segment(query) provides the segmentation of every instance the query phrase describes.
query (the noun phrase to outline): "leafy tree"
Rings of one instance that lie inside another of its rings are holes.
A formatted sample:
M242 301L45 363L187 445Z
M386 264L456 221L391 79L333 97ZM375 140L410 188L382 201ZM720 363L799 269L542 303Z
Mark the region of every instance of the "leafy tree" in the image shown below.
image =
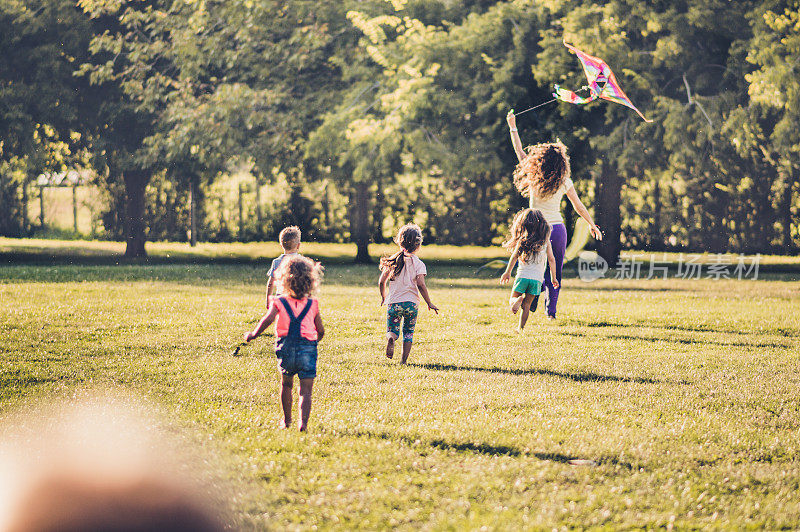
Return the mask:
M60 171L67 162L77 163L85 140L77 126L85 106L86 84L72 76L76 62L88 44L87 21L69 0L15 2L11 0L1 0L0 5L0 163L5 174L0 183L0 193L3 199L0 220L3 234L19 234L27 230L27 188L34 176L46 170Z
M800 232L793 222L798 212L794 191L800 179L800 134L796 125L800 122L800 82L796 73L797 59L800 55L800 1L765 1L752 12L753 36L748 48L747 61L756 66L756 70L745 77L749 83L748 92L753 102L767 109L773 118L773 126L762 134L762 138L752 139L769 163L776 167L781 177L779 206L782 235L781 243L786 251L796 247L795 235ZM769 148L761 148L765 144L770 144ZM745 141L740 137L735 137L740 141Z

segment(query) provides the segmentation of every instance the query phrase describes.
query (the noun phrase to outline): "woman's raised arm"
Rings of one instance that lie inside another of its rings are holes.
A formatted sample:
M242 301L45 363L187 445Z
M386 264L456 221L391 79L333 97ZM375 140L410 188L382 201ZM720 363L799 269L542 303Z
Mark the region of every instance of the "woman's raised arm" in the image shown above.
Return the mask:
M510 133L512 142L514 149L520 163L525 157L525 153L523 149L521 141L519 136L514 114L512 109L507 115L506 119L510 129Z

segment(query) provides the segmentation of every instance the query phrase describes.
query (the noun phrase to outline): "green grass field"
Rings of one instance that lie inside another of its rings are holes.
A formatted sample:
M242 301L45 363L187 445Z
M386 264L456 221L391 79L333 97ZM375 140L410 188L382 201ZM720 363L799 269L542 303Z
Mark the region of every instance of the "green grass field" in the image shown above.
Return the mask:
M564 282L557 323L548 322L537 312L522 336L514 332L515 319L506 310L508 291L493 278L474 277L475 266L445 262L456 252L445 248L425 248L432 299L441 309L439 316L421 312L409 367L387 362L383 355L384 315L377 298L377 268L331 260L319 298L328 333L321 345L310 434L278 430L278 384L270 338L260 339L233 358L231 350L263 311L265 260L274 250L269 246L245 264L214 262L214 258L235 258L227 247L205 246L205 262L170 262L167 257L187 248L150 246L159 261L139 264L85 263L86 255L118 252L118 244L0 240L0 251L8 258L0 268L0 410L4 415L50 397L67 397L81 389L110 386L144 397L169 414L175 429L197 431L212 451L232 510L231 525L238 528L429 529L442 530L583 527L628 528L798 528L800 522L800 274L768 273L760 281L660 280L583 282L571 275ZM497 249L457 248L465 261L480 262L503 254ZM352 249L309 245L318 256L342 259ZM774 259L774 263L797 267L797 259ZM574 459L592 461L594 465L571 465Z

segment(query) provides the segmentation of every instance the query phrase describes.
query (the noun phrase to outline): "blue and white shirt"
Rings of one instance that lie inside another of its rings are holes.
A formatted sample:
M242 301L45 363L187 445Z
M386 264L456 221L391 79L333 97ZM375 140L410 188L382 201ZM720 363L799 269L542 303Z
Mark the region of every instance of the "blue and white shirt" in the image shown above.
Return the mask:
M288 257L299 254L296 252L294 253L286 254L282 254L278 257L273 260L270 268L268 272L268 278L275 279L275 274L280 265L282 261L285 257ZM282 293L282 287L280 283L275 284L276 290L276 296L280 296Z

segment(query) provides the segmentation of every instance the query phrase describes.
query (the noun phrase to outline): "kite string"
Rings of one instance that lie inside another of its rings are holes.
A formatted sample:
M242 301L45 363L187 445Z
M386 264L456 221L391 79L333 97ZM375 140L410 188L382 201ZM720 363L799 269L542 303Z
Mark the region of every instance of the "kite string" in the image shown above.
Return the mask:
M518 116L529 111L533 110L553 102L557 100L557 98L552 98L552 99L540 104L527 109L520 112L515 113L515 116Z
M515 113L515 116L525 113L553 102L557 100L559 98L554 97L552 99L540 104L522 111L518 113ZM590 89L592 88L586 84L579 89L577 90L580 91Z

